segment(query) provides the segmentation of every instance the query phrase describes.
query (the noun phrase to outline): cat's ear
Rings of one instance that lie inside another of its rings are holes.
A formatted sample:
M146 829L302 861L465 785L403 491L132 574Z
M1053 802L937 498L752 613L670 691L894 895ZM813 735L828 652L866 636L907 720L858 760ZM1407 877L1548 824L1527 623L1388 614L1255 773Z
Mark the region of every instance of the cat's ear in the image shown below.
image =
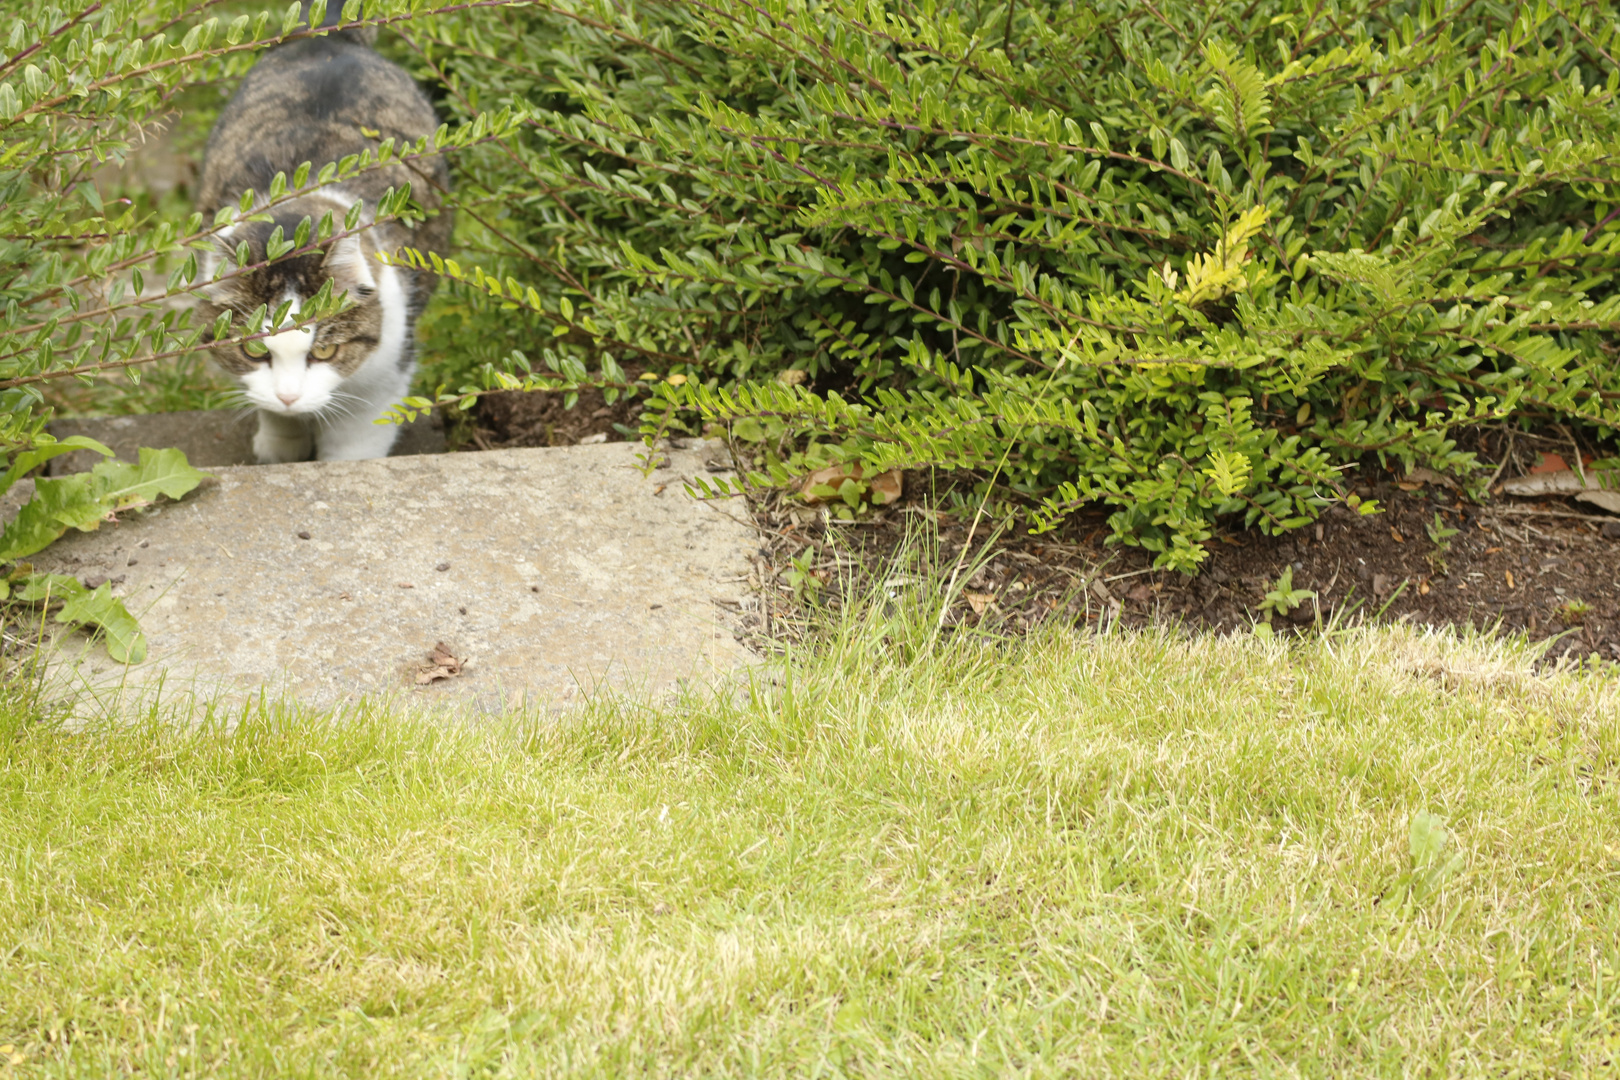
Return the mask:
M351 298L359 302L367 301L375 294L377 283L370 264L369 253L360 236L351 236L335 241L327 251L324 268L328 276L333 280L335 292L347 291Z

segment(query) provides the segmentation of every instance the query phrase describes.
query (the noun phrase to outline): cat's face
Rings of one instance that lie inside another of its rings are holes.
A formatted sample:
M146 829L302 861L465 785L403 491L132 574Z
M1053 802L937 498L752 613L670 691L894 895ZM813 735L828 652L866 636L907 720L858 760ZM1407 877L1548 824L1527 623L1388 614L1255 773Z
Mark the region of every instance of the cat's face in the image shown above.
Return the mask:
M268 314L265 323L250 330L274 331L268 320L282 303L292 302L281 332L240 345L215 346L215 360L241 381L247 399L258 408L285 415L310 416L342 410L340 385L369 359L382 341L388 288L398 291L390 269L370 262L368 246L361 237L347 237L319 250L216 282L203 290L202 317L210 322L226 309L233 311L241 321L263 305ZM239 224L220 237L229 249L246 240L252 253L250 263L262 261L270 232L279 224L290 238L302 214L275 221ZM295 327L300 309L331 278L333 296L347 291L351 306L314 323Z

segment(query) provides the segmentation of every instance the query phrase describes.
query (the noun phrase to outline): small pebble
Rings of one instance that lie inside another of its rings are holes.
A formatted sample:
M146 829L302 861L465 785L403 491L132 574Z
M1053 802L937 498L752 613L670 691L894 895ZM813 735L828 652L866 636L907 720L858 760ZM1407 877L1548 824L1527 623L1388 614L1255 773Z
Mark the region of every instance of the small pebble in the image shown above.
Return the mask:
M306 530L301 530L296 533L296 535L299 539L308 540L311 538L311 534Z
M450 563L446 562L441 562L434 568L440 572L444 572L450 570Z
M1613 521L1604 523L1601 529L1602 536L1609 539L1620 539L1620 521Z
M458 610L461 615L467 615L467 607L459 607Z
M538 586L531 586L531 592L539 593Z
M149 547L149 540L145 539L142 539L137 546L143 549Z
M129 566L133 566L137 565L138 561L136 558L132 557L128 559L126 565Z

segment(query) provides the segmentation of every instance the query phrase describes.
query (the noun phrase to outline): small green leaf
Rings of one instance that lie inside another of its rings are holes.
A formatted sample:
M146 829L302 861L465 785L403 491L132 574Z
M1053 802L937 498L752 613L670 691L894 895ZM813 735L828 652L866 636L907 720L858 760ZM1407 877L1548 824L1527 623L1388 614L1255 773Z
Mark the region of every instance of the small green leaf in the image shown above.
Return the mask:
M78 519L82 506L95 506L89 492L91 483L90 474L76 474L59 478L44 478L36 481L34 497L22 506L18 514L0 534L0 562L11 561L41 551L70 527L61 518Z
M273 262L295 248L294 242L285 239L282 226L276 224L266 242L266 258Z
M1438 816L1423 810L1412 817L1409 829L1409 851L1415 868L1426 869L1437 864L1449 841L1449 834Z
M104 644L110 657L116 662L126 664L143 662L147 652L146 640L136 621L119 598L112 596L110 583L104 583L93 590L86 590L80 584L78 593L71 596L55 616L57 622L82 627L90 625L98 627L104 633Z
M1172 166L1179 171L1185 173L1189 167L1189 156L1184 144L1172 136L1167 143Z
M0 493L9 490L16 480L41 464L64 454L80 450L92 450L111 458L113 451L101 443L86 436L71 436L56 442L39 445L18 455L6 473L0 477Z
M104 459L88 473L40 479L35 483L35 494L0 535L0 561L12 561L43 549L69 528L91 531L120 510L153 502L160 494L176 500L195 488L207 475L189 466L182 451L176 449L154 450L141 448L139 465ZM95 441L76 437L54 445L74 449L95 449L110 456L111 451Z
M1465 860L1464 854L1456 845L1452 836L1438 816L1423 810L1412 817L1409 829L1409 851L1412 861L1413 885L1419 895L1429 894L1462 869Z
M284 37L292 32L302 20L302 14L299 3L295 0L284 13L279 36ZM312 17L319 26L320 15L312 12ZM321 4L324 12L324 3L320 0L316 1Z
M81 595L87 591L77 579L68 575L45 573L28 574L17 595L20 600L31 602L38 602L51 600L62 601Z
M101 462L91 471L97 482L96 494L99 500L111 510L121 509L134 505L151 503L159 494L178 500L196 487L207 475L189 465L183 451L173 448L157 450L140 448L138 465L112 460Z

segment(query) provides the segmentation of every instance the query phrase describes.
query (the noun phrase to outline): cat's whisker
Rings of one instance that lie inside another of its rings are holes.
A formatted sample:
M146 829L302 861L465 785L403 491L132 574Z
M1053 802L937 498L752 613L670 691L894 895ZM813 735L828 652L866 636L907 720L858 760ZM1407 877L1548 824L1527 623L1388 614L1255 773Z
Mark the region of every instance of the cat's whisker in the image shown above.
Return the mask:
M346 416L352 415L355 407L367 404L366 400L361 396L335 389L330 395L327 404L317 411L316 415L324 416L331 411Z
M323 422L351 418L355 415L353 409L345 407L324 406L323 408L309 415Z

